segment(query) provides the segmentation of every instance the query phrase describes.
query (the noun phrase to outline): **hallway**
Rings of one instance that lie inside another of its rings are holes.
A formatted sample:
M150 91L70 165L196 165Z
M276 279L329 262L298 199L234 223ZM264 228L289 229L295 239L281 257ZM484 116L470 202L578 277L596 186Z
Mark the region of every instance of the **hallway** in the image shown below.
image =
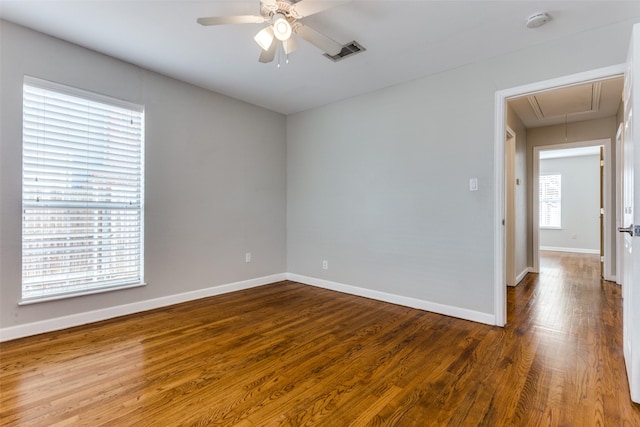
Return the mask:
M517 333L530 338L529 350L536 350L523 390L547 390L531 398L540 399L541 409L547 412L555 405L562 415L562 407L582 414L582 421L572 425L597 425L603 414L608 414L606 424L623 425L624 420L640 420L640 405L634 405L630 401L622 350L622 303L620 285L600 279L599 255L540 251L540 274L529 274L517 287L508 289L508 320L519 324ZM609 416L616 413L620 414L620 418L611 420ZM564 414L560 417L571 421L571 416ZM633 415L629 418L623 414Z

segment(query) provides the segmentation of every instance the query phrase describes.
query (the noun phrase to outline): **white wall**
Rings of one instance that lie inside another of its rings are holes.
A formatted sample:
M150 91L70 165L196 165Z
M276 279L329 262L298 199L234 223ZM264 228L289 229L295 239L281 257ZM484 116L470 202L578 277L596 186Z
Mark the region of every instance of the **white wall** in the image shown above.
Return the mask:
M107 309L125 304L143 302L232 283L284 273L286 269L286 200L286 118L282 115L195 87L3 21L0 30L1 49L0 196L0 327L5 328ZM18 307L21 283L21 151L22 81L25 74L69 85L144 105L146 112L146 162L145 263L146 287ZM251 264L244 263L245 251L253 254Z
M582 33L378 91L288 117L287 152L288 205L287 232L289 271L304 276L434 303L446 311L453 307L463 310L462 316L478 318L477 313L494 315L494 252L493 130L495 91L625 62L632 23L628 22ZM469 180L478 177L479 191L469 192ZM322 270L322 259L329 260L329 270Z
M598 155L545 159L541 159L539 164L540 175L561 174L561 229L539 229L539 247L549 250L558 250L578 252L599 253L600 247L600 222L599 218L600 206L600 159Z

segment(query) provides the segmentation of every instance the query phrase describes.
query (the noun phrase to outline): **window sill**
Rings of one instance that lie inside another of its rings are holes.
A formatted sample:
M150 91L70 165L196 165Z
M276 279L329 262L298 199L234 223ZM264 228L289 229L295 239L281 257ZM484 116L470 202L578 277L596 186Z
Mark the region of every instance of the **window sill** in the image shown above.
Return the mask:
M19 306L29 305L34 304L59 300L72 298L89 295L121 290L142 287L146 286L146 283L137 283L135 284L128 284L115 286L96 289L78 292L31 298L29 299L23 299L18 302Z
M560 226L561 227L544 226L540 226L539 229L544 230L562 230L562 227Z

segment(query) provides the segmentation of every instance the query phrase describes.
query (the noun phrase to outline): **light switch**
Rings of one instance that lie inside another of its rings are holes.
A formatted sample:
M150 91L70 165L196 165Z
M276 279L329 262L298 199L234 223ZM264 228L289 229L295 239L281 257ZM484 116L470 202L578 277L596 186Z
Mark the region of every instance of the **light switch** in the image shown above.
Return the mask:
M469 181L469 190L472 191L478 191L478 182L477 178L471 178Z

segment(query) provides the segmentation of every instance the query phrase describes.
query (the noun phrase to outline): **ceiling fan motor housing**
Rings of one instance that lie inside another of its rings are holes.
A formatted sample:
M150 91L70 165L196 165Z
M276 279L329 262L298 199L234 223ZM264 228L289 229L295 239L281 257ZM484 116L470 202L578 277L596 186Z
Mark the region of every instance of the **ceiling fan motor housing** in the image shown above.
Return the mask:
M290 23L296 19L300 18L299 16L295 16L295 9L293 6L293 4L285 1L278 1L273 5L267 5L262 3L261 11L261 15L267 20L272 20L276 15L281 15Z

